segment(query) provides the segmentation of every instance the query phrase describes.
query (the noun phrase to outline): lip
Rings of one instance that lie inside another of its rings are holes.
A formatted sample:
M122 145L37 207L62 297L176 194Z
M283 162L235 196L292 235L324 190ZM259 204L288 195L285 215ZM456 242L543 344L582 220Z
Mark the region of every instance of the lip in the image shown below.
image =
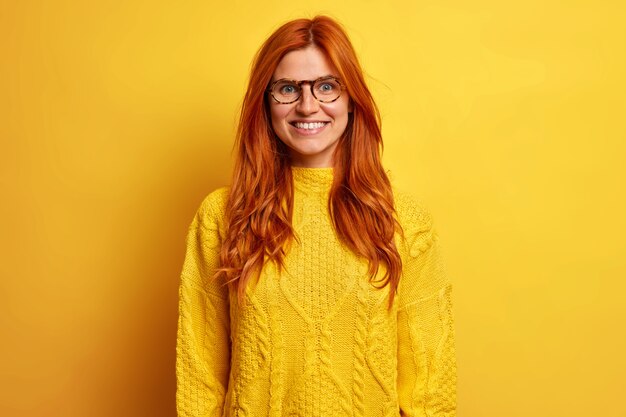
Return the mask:
M298 135L303 136L312 136L317 134L323 131L330 123L329 121L319 120L296 120L289 122L290 128L295 131ZM309 129L297 128L294 123L324 123L323 127L313 129Z

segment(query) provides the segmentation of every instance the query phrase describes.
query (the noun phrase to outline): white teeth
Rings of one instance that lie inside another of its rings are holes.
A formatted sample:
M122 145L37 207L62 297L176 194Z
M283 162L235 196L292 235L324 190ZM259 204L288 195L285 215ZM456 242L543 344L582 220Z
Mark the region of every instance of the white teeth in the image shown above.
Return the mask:
M323 127L326 123L322 122L306 123L296 122L294 127L301 129L315 129Z

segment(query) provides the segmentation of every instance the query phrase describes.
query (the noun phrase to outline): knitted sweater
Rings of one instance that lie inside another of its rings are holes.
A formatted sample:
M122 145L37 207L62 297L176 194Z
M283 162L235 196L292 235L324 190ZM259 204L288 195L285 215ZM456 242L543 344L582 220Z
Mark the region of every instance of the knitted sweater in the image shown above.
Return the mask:
M181 275L176 367L177 381L176 403L179 417L222 416L249 416L356 417L389 416L456 417L456 365L450 283L446 275L437 236L429 210L409 197L394 191L397 217L405 233L405 239L396 238L403 265L403 270L393 308L388 311L389 286L377 290L367 279L367 262L357 257L337 239L326 205L333 177L332 168L294 168L294 212L292 222L297 238L287 253L282 273L270 262L263 268L258 284L247 285L245 307L238 306L236 291L209 279L218 265L220 243L224 237L224 209L228 191L224 187L209 194L202 203L189 228L186 255Z

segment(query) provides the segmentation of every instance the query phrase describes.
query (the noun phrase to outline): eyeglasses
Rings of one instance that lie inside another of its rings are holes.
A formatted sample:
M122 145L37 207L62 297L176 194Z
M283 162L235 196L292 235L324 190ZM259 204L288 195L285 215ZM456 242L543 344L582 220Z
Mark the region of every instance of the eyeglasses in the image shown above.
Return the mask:
M268 90L275 101L282 104L289 104L298 100L302 94L302 84L309 84L313 97L321 103L330 103L335 101L339 98L344 87L338 79L332 76L326 76L313 80L303 80L299 81L288 79L280 79L273 82L270 86Z

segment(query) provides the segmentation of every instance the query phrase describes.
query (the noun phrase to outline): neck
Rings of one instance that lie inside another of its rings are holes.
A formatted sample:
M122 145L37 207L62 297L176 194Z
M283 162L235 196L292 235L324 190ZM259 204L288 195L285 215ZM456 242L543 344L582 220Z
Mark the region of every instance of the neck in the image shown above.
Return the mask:
M329 192L333 182L333 167L324 167L316 168L292 166L292 174L296 190L302 191L308 194L313 193L320 193L325 194Z

